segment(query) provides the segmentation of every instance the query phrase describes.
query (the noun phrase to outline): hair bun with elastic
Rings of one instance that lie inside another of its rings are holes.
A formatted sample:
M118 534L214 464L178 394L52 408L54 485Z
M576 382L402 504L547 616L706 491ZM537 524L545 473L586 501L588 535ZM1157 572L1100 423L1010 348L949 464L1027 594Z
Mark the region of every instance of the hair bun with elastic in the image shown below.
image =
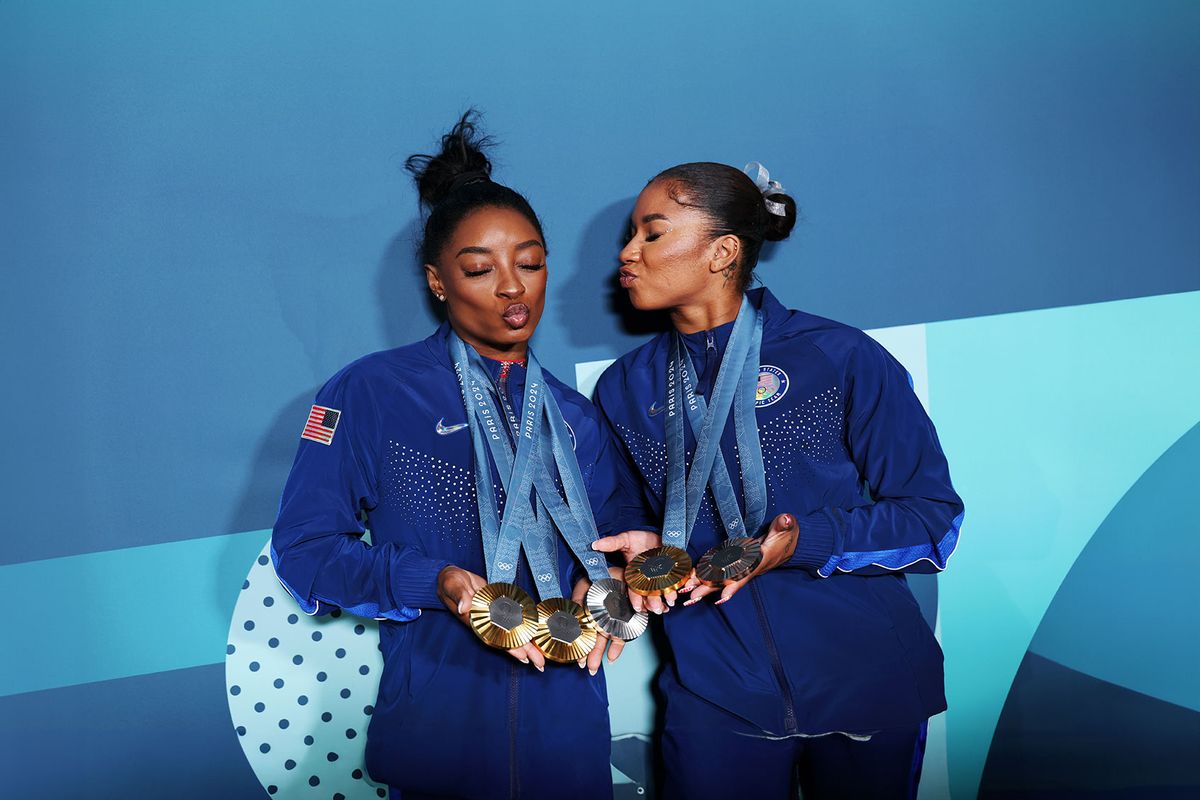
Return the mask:
M405 167L414 177L421 203L430 209L442 202L452 193L472 184L490 181L492 166L484 151L493 144L490 137L482 134L478 129L479 113L473 108L464 113L451 130L442 136L440 152L436 154L415 154L406 160Z
M786 191L779 181L771 179L769 171L760 162L754 161L746 165L743 171L755 184L763 198L763 207L766 213L763 238L768 241L779 241L787 238L795 224L797 216L797 207L794 199Z

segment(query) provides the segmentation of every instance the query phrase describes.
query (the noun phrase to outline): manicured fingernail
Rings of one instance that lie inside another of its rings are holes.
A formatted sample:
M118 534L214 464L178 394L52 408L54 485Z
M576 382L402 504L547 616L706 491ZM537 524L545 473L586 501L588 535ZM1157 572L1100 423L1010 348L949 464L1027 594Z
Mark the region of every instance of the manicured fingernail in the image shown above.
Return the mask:
M543 672L544 674L544 666L535 664L535 666L538 670L539 672Z
M690 606L691 605L697 602L701 598L693 598L683 603L684 607Z
M590 669L592 670L589 670L590 675L594 677L597 674L598 670L594 669Z
M578 667L583 669L586 665L586 661L585 660L581 660L577 662Z
M723 598L718 600L715 604L719 605L725 603L730 598Z
M668 598L670 599L666 599L666 600L668 607L673 607L675 604L675 599L673 598Z
M529 660L525 658L520 658L522 659L518 659L524 664L528 664L529 662Z

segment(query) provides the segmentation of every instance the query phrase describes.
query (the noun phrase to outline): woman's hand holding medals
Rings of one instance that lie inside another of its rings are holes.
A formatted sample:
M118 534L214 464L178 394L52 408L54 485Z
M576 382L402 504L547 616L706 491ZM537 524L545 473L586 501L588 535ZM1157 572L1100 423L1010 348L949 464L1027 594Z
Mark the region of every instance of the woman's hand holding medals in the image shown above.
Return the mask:
M478 634L478 627L472 616L476 595L489 586L485 578L466 570L452 565L443 568L438 577L438 595L447 608ZM579 658L577 663L580 668L586 667L593 676L597 673L607 652L608 663L616 662L627 641L607 631L592 620L589 609L587 616L590 628L595 631L595 643L584 657ZM544 671L547 657L533 640L520 646L505 649L510 655L523 663L531 664L540 671ZM583 578L575 585L571 600L582 607L588 608L593 584L588 578ZM612 567L608 569L614 582L620 582L624 571L618 567ZM623 615L618 611L613 615L630 621L630 613L628 608ZM634 635L644 630L644 625L639 629L634 622Z
M606 553L620 552L626 564L630 563L641 554L661 546L661 536L657 533L640 530L630 530L615 535L602 538L590 544L593 550ZM675 603L677 594L673 589L660 594L648 596L629 591L629 600L635 611L646 611L657 614L666 613Z
M691 594L684 606L693 605L705 596L720 591L720 596L716 604L727 602L750 580L787 562L793 555L798 539L799 530L795 517L790 514L780 514L774 518L767 532L763 537L747 540L729 540L725 546L738 542L753 543L752 547L760 553L758 563L750 567L749 572L742 577L729 577L719 582L712 580L719 571L715 569L701 577L705 571L707 554L679 592ZM749 566L749 547L744 547L745 553L740 555L742 566ZM710 553L719 552L724 548L715 548Z
M787 562L794 554L800 530L793 514L780 514L774 519L763 537L729 539L707 552L694 569L690 567L690 558L680 556L680 562L686 561L690 570L677 588L664 589L653 594L639 594L635 585L637 581L629 581L630 589L629 598L634 609L660 614L668 612L681 594L690 594L684 606L692 605L707 595L719 592L718 604L728 601L750 580ZM630 530L592 542L592 548L603 553L620 552L631 569L638 562L645 563L645 555L675 548L662 548L660 534L639 530Z
M449 610L457 616L469 627L476 630L471 620L471 611L475 594L489 584L485 578L464 569L451 565L442 569L438 577L438 586L437 590L439 597ZM531 664L540 671L545 671L545 656L531 640L521 646L507 649L507 653L523 663Z
M596 674L602 664L607 646L607 655L609 664L615 662L620 655L625 645L625 640L605 631L601 628L597 628L597 634L596 643L586 657L579 660L578 664L582 668L586 667L592 675ZM576 584L572 593L572 601L586 607L588 594L593 584L586 576ZM609 572L613 579L620 581L623 575L624 569L617 567L610 567Z

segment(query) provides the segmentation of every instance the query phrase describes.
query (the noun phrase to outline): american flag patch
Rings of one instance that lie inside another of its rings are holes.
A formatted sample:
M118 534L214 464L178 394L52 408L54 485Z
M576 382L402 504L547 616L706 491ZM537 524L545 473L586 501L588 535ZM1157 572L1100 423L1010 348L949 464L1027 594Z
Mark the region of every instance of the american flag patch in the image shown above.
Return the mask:
M313 405L302 434L302 438L329 445L332 440L341 415L339 410Z

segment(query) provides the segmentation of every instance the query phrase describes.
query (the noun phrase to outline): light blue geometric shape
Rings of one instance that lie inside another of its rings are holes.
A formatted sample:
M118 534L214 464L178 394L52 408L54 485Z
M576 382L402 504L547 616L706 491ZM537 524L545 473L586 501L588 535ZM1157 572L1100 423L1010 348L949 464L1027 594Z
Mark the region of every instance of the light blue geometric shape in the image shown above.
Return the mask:
M604 359L596 361L581 362L575 363L576 390L590 399L594 391L595 385L603 371L615 361L615 359Z
M218 663L224 658L230 617L249 564L258 555L270 534L269 529L0 566L0 585L9 603L17 603L23 612L7 614L0 670L0 696Z
M1200 522L1193 493L1200 473L1200 429L1197 425L1165 452L1127 493L1089 541L1062 584L1030 644L1029 651L1089 676L1200 712L1200 626L1194 615L1200 607L1200 585L1195 570L1200 561Z
M925 323L866 330L865 332L879 343L906 368L911 378L914 390L928 414L930 406Z
M934 419L957 487L968 508L967 524L952 566L939 577L939 602L949 707L947 726L952 795L963 798L975 796L993 732L1014 675L1051 599L1086 543L1117 502L1161 454L1200 419L1200 291L1098 304L927 324L926 331Z

